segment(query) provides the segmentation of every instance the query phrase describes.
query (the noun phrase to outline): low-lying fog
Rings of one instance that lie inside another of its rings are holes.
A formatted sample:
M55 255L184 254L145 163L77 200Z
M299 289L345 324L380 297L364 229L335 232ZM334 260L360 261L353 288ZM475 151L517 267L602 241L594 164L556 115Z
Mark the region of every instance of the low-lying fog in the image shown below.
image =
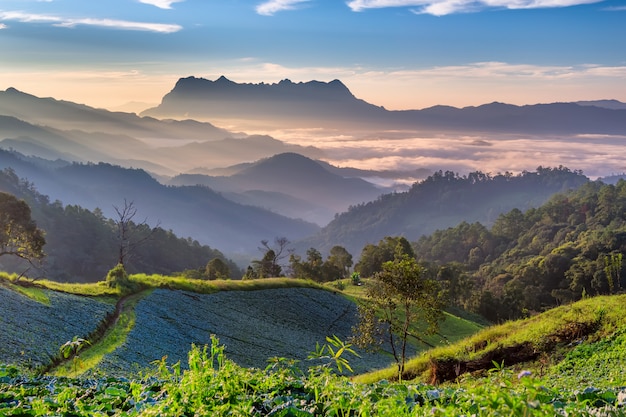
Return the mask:
M326 161L336 166L378 170L403 170L428 169L432 171L449 170L463 174L477 170L492 174L508 172L517 173L525 170L534 171L538 166L551 167L564 166L574 170L582 170L589 178L594 178L626 172L626 136L594 135L562 136L540 136L505 134L437 134L407 131L387 131L374 134L359 133L353 134L315 129L263 132L288 143L304 146L314 146L324 151Z

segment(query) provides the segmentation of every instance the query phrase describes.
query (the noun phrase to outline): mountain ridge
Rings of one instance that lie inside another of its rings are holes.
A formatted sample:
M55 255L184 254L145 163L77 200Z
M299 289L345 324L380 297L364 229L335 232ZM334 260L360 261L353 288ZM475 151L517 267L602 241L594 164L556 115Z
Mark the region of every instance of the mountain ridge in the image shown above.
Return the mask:
M221 119L235 119L254 120L279 127L291 126L336 128L340 126L356 128L404 128L449 131L470 130L474 131L524 133L609 134L626 134L626 104L623 109L616 102L609 108L606 103L611 100L604 100L604 105L582 105L575 103L560 103L538 104L520 106L498 102L460 108L441 105L418 110L398 110L390 111L355 97L339 79L329 82L312 81L296 83L286 80L273 84L236 83L222 76L215 81L194 77L180 78L170 92L165 95L158 106L146 110L140 115L154 117L192 117L204 120Z

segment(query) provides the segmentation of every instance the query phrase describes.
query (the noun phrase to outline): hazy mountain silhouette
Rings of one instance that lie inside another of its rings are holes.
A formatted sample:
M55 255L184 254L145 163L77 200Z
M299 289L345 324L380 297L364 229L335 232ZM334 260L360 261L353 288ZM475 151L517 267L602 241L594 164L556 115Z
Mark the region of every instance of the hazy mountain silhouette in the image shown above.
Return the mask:
M171 92L164 96L160 105L144 111L140 115L158 117L189 117L204 120L225 118L234 119L280 120L288 125L298 125L307 121L323 119L328 122L343 123L344 119L355 120L369 117L372 121L385 114L383 109L355 98L345 85L338 80L327 83L316 81L294 83L287 79L275 84L241 84L233 82L223 76L214 81L193 77L180 79Z
M190 120L180 121L162 120L125 113L117 113L50 98L42 99L11 88L0 93L0 146L5 149L12 149L24 154L37 156L48 159L62 159L74 162L105 162L126 167L142 168L154 174L171 176L194 169L207 169L265 158L281 152L296 152L315 158L324 156L319 149L288 144L267 136L250 136L240 133L232 133L209 124Z
M91 210L99 207L106 217L116 219L114 206L123 206L124 200L133 201L138 210L138 221L145 219L152 225L158 223L166 230L172 230L178 235L184 237L188 236L223 252L231 254L256 254L259 242L264 239L271 240L278 235L294 240L306 237L316 232L320 228L312 223L288 218L261 208L235 203L209 188L201 186L168 186L161 184L143 170L125 168L103 163L94 164L56 163L0 150L0 169L11 167L19 177L28 180L40 193L49 197L51 201L59 200L66 205L78 205Z
M241 170L229 176L210 176L194 174L185 174L174 177L170 183L176 185L190 185L201 184L223 193L247 193L245 198L239 197L238 201L247 201L258 206L268 207L269 193L278 193L284 195L280 199L284 205L272 204L272 210L287 215L301 210L304 202L308 202L311 206L309 210L300 212L300 217L324 225L330 221L336 213L346 210L349 206L373 200L386 191L360 178L348 178L329 171L326 164L322 164L304 156L294 153L282 153L242 167Z
M52 98L40 98L9 87L6 91L0 91L0 114L13 117L32 124L41 125L62 130L78 130L86 132L104 132L111 134L132 136L136 138L192 140L211 140L222 139L234 134L209 124L190 120L177 121L173 120L160 120L144 117L140 117L133 113L112 112L104 109L97 109L84 105Z
M375 125L386 128L403 128L448 131L468 131L535 133L589 133L626 134L626 109L564 103L542 104L523 106L495 103L474 107L457 108L446 106L436 106L420 110L389 111L356 98L341 81L294 83L287 79L275 84L241 84L233 82L223 76L214 81L193 77L183 78L178 81L172 91L164 96L160 105L140 114L157 117L191 117L204 120L227 119L259 120L273 123L277 126L322 127L349 126L355 128Z
M589 101L578 101L575 103L584 106L593 106L610 109L626 109L626 103L621 102L617 100L593 100Z

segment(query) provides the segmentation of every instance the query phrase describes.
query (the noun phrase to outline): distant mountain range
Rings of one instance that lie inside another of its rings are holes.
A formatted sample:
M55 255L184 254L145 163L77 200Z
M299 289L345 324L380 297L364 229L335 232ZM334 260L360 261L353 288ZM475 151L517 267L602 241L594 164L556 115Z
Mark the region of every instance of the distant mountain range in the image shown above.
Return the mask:
M180 79L171 92L164 96L160 105L142 112L142 116L181 118L192 118L202 120L233 119L255 120L276 126L369 128L373 126L391 129L413 129L447 131L470 131L524 133L599 134L626 134L626 104L608 100L592 102L543 104L518 106L496 102L475 107L456 108L448 106L436 106L420 110L390 111L357 98L338 79L327 83L316 81L296 83L286 80L273 84L241 84L233 82L223 76L214 81L193 77Z
M284 152L295 152L318 159L324 155L319 149L288 144L267 136L249 135L227 131L208 123L191 120L159 120L148 117L140 117L135 114L114 112L50 98L41 98L10 88L0 93L0 147L52 160L59 159L74 162L105 162L126 167L141 168L158 176L170 176L200 168L204 169L228 166L246 161L250 162Z
M500 213L515 207L524 209L540 204L552 193L587 180L580 175L551 178L552 183L518 190L515 181L498 183L497 193L485 185L471 187L461 181L427 193L415 184L409 192L394 192L363 180L376 177L393 180L402 176L424 178L430 173L421 168L410 172L378 171L333 166L321 161L329 150L286 143L269 136L232 132L188 117L254 118L301 127L351 126L358 129L445 129L449 130L530 133L548 132L573 134L592 133L626 135L626 110L622 103L611 100L519 106L496 103L460 109L442 106L421 110L389 111L357 99L340 81L296 83L286 80L277 84L238 84L223 78L211 81L191 77L180 80L159 106L139 115L104 110L50 98L39 98L11 88L0 93L0 152L0 168L11 168L52 200L92 209L99 207L107 217L114 217L113 205L120 205L125 199L134 201L142 216L181 236L188 236L230 255L236 252L257 255L258 242L284 236L306 249L313 246L323 251L339 243L357 256L363 246L388 235L403 235L412 238L467 220L489 223ZM480 188L483 198L475 199Z
M256 162L228 176L211 176L195 174L184 174L174 177L169 183L173 185L205 185L238 202L264 207L276 212L295 218L301 218L313 221L322 226L328 223L336 213L347 210L350 205L371 201L386 191L362 179L346 177L330 171L327 166L295 153L283 153Z
M260 241L266 239L270 240L279 235L295 240L308 236L319 230L318 226L305 221L286 217L255 206L239 204L204 186L169 186L161 184L143 170L124 168L105 163L81 164L45 160L0 150L0 169L11 168L18 177L27 179L40 193L49 197L51 201L59 201L66 205L76 205L92 210L99 207L107 218L116 219L114 206L123 206L125 201L133 201L139 216L151 225L159 224L164 230L173 230L178 236L189 237L228 254L256 254Z

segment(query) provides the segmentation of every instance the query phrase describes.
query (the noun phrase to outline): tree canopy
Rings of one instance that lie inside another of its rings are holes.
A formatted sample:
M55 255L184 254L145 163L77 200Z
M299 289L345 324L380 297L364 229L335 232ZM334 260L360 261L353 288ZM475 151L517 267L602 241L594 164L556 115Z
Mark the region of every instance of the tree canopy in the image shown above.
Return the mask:
M463 270L456 275L471 280L472 293L457 293L454 298L459 306L481 314L493 321L499 321L518 318L587 296L620 292L626 288L626 271L622 258L626 250L626 181L620 180L615 185L598 182L588 183L576 190L554 196L542 206L523 211L516 209L498 216L490 230L478 223L463 223L422 238L414 244L418 259L439 264L454 263Z
M364 347L373 344L384 344L390 348L398 367L398 377L402 378L407 355L407 345L409 337L422 341L422 335L416 332L416 323L426 324L422 333L431 334L437 331L439 322L443 317L443 309L447 300L437 281L429 277L426 269L417 263L415 259L407 254L399 253L394 259L383 263L382 270L376 273L367 287L366 293L368 302L359 306L360 323L355 330L355 344Z
M31 217L31 210L28 204L23 200L19 200L13 195L4 192L0 192L0 256L9 255L14 255L25 260L30 261L41 260L44 256L43 248L46 242L43 231L39 229Z

